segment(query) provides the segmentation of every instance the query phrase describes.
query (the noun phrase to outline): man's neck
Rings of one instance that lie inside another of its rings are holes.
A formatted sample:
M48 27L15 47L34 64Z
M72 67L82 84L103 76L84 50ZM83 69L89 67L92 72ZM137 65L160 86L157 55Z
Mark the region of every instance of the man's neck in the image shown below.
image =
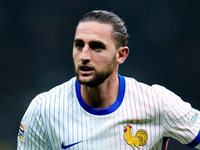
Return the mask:
M85 102L85 103L94 108L99 109L103 109L107 108L113 104L116 100L118 95L119 89L119 80L117 75L113 76L112 76L107 79L106 80L106 81L97 87L91 87L93 88L83 85L81 85L81 93L82 97Z

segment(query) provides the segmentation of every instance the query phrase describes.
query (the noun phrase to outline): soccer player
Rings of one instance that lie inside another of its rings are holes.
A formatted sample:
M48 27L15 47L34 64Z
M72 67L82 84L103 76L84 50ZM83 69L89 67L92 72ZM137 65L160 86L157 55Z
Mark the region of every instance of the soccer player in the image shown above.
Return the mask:
M40 94L35 97L30 104L21 122L18 137L18 150L50 150L48 149L57 150L67 149L80 150L129 150L133 149L152 150L165 150L170 137L175 139L186 145L200 149L200 111L192 108L190 104L184 101L178 96L164 87L159 85L154 85L150 86L139 82L132 78L122 76L118 74L118 68L126 59L130 49L127 47L128 37L127 31L123 21L118 16L111 12L100 10L96 10L86 14L78 23L75 34L73 50L73 58L76 72L76 76L64 83L55 87L49 91Z

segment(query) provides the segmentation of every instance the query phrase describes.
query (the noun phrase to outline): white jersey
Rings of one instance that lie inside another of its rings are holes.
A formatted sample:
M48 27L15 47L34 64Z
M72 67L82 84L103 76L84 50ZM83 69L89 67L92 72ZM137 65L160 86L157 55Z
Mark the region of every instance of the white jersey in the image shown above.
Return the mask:
M133 150L165 150L169 136L179 141L183 144L188 144L188 146L199 148L200 134L200 122L199 111L192 108L190 104L182 101L179 97L162 86L156 85L151 86L138 82L134 78L123 77L119 75L120 83L118 97L114 104L105 109L96 109L89 106L82 99L80 91L80 86L75 77L63 84L58 86L47 92L40 94L32 101L21 122L18 138L18 150L61 150L65 149L74 150Z

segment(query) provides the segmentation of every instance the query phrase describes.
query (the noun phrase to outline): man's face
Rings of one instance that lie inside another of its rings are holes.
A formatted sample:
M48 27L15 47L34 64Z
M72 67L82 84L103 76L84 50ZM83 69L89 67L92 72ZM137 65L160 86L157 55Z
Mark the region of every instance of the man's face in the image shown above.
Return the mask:
M75 67L76 74L78 82L81 84L91 87L95 87L99 85L105 81L113 72L117 66L116 59L116 55L117 55L115 42L111 34L113 31L112 25L108 24L103 24L96 22L92 21L94 22L84 22L79 24L76 31L73 49L73 56Z

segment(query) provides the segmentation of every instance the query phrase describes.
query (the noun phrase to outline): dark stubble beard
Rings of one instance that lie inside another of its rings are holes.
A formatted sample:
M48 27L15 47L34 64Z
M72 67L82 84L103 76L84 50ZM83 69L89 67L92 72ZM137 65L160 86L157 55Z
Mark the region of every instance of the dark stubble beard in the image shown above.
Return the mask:
M77 80L80 84L90 87L96 87L103 83L108 77L111 77L109 76L113 73L116 66L116 55L111 61L104 69L104 71L100 71L102 72L95 70L94 70L95 72L94 77L88 81L86 82L81 80L80 77L78 70L77 68L76 73Z

